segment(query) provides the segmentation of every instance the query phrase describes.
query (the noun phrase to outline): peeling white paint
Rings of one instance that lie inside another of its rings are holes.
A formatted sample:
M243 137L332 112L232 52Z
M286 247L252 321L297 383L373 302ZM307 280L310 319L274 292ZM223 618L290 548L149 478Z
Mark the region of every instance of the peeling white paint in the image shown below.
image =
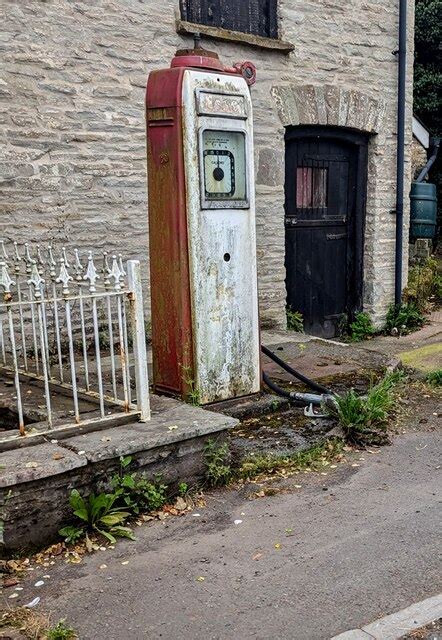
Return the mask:
M206 403L253 393L260 390L260 355L258 309L256 253L252 106L248 87L242 77L189 70L185 74L183 85L184 115L183 119L190 271L195 370L193 374L200 401ZM221 131L244 132L246 148L246 185L247 197L243 203L235 202L236 209L229 202L207 203L201 191L204 186L199 174L204 170L200 155L201 133L205 128ZM222 99L222 93L244 97L245 110L239 118L214 115L198 115L196 97L201 89L215 92Z

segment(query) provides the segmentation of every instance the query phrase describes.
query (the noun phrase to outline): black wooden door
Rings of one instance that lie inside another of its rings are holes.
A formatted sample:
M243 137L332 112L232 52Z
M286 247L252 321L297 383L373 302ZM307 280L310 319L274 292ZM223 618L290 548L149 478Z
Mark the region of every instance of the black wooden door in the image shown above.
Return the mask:
M337 336L361 304L362 280L362 251L366 172L366 138L350 132L340 133L340 129L322 128L299 128L287 131L286 140L285 216L287 305L289 309L303 313L305 332L327 338Z

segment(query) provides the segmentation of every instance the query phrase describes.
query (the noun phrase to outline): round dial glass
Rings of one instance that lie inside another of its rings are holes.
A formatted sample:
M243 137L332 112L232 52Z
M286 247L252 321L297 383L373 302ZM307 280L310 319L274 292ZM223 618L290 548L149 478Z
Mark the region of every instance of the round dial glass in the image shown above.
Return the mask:
M205 196L206 200L246 200L246 171L245 148L245 137L243 132L214 130L204 130L202 135L203 149L204 184Z

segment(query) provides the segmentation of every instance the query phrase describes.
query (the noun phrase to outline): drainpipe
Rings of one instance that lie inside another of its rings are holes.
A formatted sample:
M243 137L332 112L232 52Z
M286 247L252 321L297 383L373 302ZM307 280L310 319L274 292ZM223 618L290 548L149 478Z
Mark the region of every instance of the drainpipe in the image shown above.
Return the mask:
M403 252L403 226L404 204L404 164L405 130L406 88L406 49L407 27L407 0L399 0L399 35L398 62L398 91L397 114L397 178L396 201L396 241L395 264L395 304L400 304L402 296L402 274Z
M417 183L423 182L437 158L439 150L441 138L437 137L432 139L432 154L427 161L426 165L425 165L416 179Z

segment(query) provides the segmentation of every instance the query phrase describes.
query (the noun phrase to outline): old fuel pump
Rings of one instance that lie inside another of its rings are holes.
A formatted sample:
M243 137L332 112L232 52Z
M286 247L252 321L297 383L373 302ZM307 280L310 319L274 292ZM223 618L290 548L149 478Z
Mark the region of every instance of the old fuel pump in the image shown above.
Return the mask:
M177 52L169 69L150 72L146 97L148 153L148 194L152 317L153 377L155 390L193 399L202 404L248 395L259 391L261 382L256 257L252 104L248 85L255 81L255 67L249 62L229 68L224 67L216 54L199 48Z

